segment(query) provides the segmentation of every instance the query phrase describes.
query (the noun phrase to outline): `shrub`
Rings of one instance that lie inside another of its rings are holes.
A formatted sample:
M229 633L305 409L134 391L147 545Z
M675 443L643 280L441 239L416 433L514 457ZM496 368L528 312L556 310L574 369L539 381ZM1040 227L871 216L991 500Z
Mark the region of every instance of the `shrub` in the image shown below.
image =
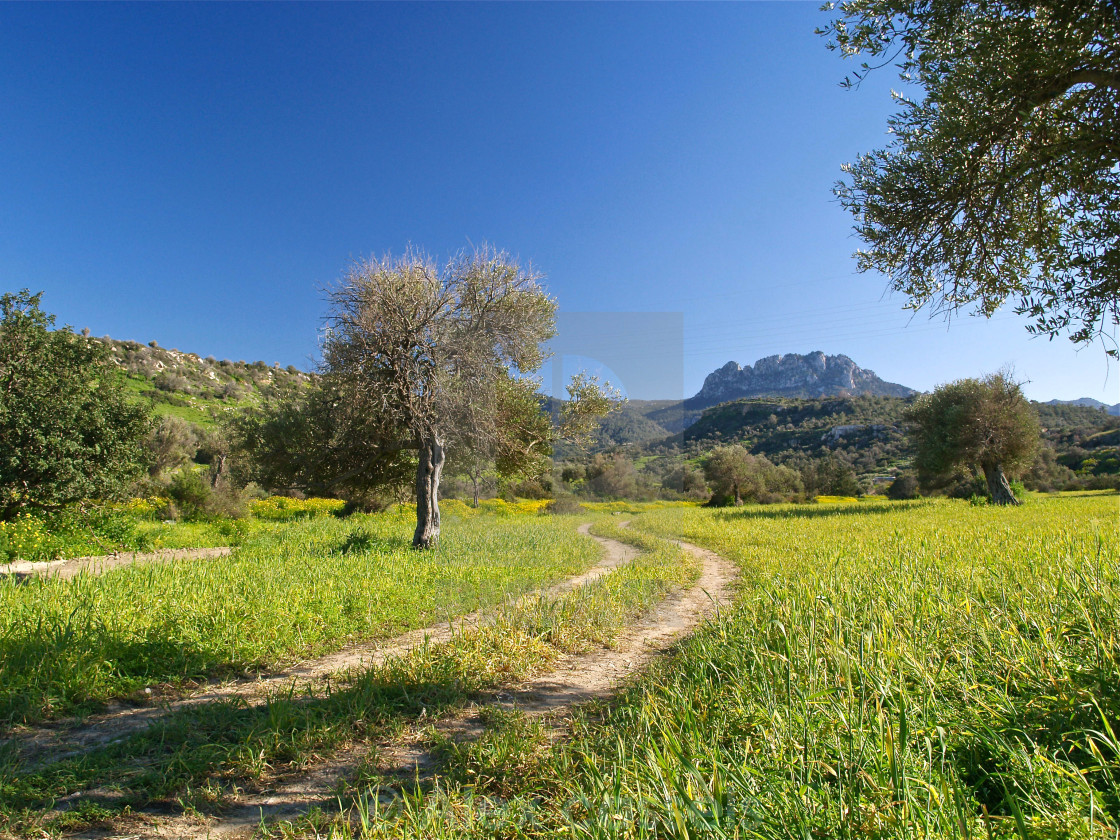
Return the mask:
M200 518L206 515L209 501L212 494L210 486L198 473L191 471L181 471L173 477L167 491L169 497L174 503L174 509L181 517L189 520Z
M918 498L919 494L919 487L917 478L913 474L907 473L903 473L896 478L888 487L886 493L887 497L893 500L905 500Z
M574 498L570 496L559 496L546 503L541 509L541 514L576 514L586 512L586 509Z

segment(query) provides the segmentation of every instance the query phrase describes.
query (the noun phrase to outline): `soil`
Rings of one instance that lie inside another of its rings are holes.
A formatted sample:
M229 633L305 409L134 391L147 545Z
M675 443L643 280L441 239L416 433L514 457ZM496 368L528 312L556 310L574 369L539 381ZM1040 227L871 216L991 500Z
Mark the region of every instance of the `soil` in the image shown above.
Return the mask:
M484 697L470 708L424 726L458 742L474 740L484 733L483 712L488 705L516 709L543 722L556 738L567 734L566 718L574 705L611 696L620 685L729 602L736 568L715 553L681 542L682 547L702 560L702 578L691 588L672 594L619 636L612 646L562 658L549 673ZM263 823L294 819L317 807L328 813L337 812L339 787L372 757L380 773L408 784L433 778L439 772L438 761L422 746L426 739L419 729L393 741L354 745L286 777L274 779L268 789L255 792L243 791L231 797L220 818L204 819L195 814L161 818L138 813L114 835L98 832L79 835L88 838L201 838L248 837ZM228 684L155 708L119 711L89 719L82 726L44 727L18 734L25 759L50 753L52 760L125 737L178 707L238 695L259 703L265 691L292 683L307 684L347 668L368 667L425 641L443 641L463 625L483 623L488 617L481 611L447 625L415 631L381 646L357 646L259 679ZM594 537L605 549L603 561L590 571L545 591L558 592L572 589L631 560L638 551L617 541Z
M178 560L208 559L229 555L233 549L229 547L168 549L150 553L126 552L109 555L82 557L42 562L19 561L0 565L0 577L7 576L23 579L34 576L56 577L62 579L70 579L82 573L97 575L115 568L140 563L167 562Z

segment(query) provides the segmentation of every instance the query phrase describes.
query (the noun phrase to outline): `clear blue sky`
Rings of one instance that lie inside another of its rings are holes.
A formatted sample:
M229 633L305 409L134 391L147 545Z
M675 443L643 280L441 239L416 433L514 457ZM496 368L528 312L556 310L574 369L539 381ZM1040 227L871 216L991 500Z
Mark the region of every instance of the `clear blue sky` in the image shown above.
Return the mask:
M682 312L684 390L693 394L707 373L731 359L745 364L775 353L844 353L885 378L921 389L1012 364L1032 397L1120 399L1117 376L1098 345L1076 352L1067 340L1030 340L1017 317L934 319L904 312L880 276L855 275L850 221L829 192L842 163L883 144L894 74L888 69L853 93L837 87L849 68L812 30L826 21L815 2L733 4L252 4L0 5L0 285L45 291L44 308L75 327L223 358L312 366L325 307L321 291L356 257L402 251L410 242L440 257L482 241L506 248L546 273L548 287L564 312ZM661 384L642 385L635 397L681 397L680 371Z

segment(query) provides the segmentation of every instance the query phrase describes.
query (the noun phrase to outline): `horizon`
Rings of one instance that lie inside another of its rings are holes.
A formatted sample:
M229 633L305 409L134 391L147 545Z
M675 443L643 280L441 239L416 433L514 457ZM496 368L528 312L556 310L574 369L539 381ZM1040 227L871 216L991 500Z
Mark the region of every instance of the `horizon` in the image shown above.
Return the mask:
M745 366L770 355L843 354L885 380L919 390L1011 366L1033 400L1093 398L1110 405L1118 401L1116 370L1097 343L1078 349L1066 339L1033 339L1007 307L990 320L961 313L949 320L906 311L880 275L856 275L850 220L830 194L842 163L884 146L897 73L883 67L853 92L838 87L854 66L829 51L813 30L828 19L815 5L754 2L732 5L167 5L131 6L37 5L0 7L1 136L0 269L7 290L44 291L43 308L74 328L220 358L258 359L309 369L326 307L321 293L354 258L419 247L441 259L472 244L493 243L541 269L563 317L597 312L609 326L631 314L680 317L678 360L620 374L601 355L565 350L639 399L678 399L697 393L706 375L731 360Z

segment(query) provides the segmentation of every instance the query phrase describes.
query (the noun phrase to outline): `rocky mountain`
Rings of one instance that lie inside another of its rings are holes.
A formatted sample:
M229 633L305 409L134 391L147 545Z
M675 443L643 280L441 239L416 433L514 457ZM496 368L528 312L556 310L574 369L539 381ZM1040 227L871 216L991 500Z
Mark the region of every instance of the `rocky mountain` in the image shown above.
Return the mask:
M882 380L873 371L861 368L846 355L828 355L817 351L803 355L791 354L769 356L744 367L733 360L707 376L701 389L695 396L685 401L685 407L691 409L702 408L733 400L757 397L778 397L811 399L829 396L880 396L905 397L915 393L911 388Z
M1103 409L1109 414L1115 416L1120 416L1120 403L1113 405L1109 405L1093 398L1084 397L1074 400L1061 400L1055 399L1047 401L1046 405L1068 405L1092 408L1095 409Z

